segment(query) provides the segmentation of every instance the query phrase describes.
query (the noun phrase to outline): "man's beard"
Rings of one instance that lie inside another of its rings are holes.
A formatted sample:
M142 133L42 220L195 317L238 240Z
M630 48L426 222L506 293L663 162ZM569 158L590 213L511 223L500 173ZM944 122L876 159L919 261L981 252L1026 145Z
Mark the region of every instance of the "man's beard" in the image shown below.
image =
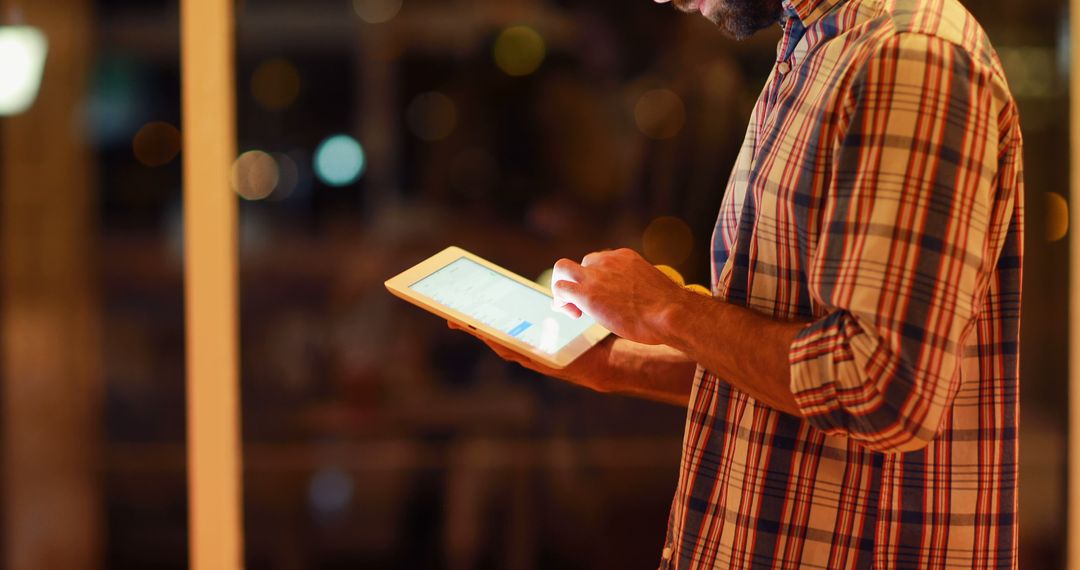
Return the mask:
M775 24L780 20L783 12L781 0L721 0L714 10L703 10L702 14L720 28L723 32L737 40L743 40L748 38L758 31ZM682 7L686 3L675 0L676 7Z

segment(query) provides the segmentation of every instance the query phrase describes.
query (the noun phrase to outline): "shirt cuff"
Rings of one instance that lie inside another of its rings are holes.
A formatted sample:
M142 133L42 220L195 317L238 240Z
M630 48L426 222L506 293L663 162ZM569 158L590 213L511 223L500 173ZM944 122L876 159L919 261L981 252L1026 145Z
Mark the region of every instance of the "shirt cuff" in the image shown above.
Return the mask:
M804 418L817 428L834 435L848 435L848 418L841 403L845 390L851 398L851 392L863 384L851 343L854 338L865 334L854 318L844 311L837 311L808 325L797 334L789 350L789 359L791 380L790 388Z

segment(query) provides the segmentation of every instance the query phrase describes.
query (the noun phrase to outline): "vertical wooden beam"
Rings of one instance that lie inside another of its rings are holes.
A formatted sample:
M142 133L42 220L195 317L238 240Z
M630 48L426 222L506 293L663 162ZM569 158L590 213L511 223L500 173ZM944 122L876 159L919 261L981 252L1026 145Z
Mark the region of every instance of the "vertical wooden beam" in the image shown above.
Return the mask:
M93 162L83 134L79 132L78 108L87 88L92 52L91 28L93 17L89 0L52 0L48 2L24 2L24 23L40 27L51 42L42 87L34 106L19 116L0 119L3 169L0 175L0 332L0 381L3 393L3 490L0 507L3 512L4 554L0 567L15 570L49 568L95 568L101 565L101 537L104 524L100 472L103 435L101 374L100 293L97 286L97 199Z
M1070 247L1069 326L1069 415L1068 441L1067 566L1073 570L1080 570L1080 69L1080 0L1070 0L1070 35L1071 39L1070 90L1070 170L1071 186L1069 202L1070 220L1069 243Z
M233 0L181 0L181 35L183 98L185 293L186 306L189 506L191 567L197 570L241 568L243 564L240 474L237 296L237 201L228 180L235 155L234 23Z

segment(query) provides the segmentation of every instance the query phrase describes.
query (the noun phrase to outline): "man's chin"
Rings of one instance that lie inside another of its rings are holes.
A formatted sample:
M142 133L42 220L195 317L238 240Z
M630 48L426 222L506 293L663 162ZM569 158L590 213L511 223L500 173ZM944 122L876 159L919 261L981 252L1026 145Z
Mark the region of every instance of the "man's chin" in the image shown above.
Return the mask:
M715 24L721 32L733 39L739 41L746 40L759 31L779 22L782 10L779 0L749 0L753 2L761 2L748 11L745 3L742 10L717 6L710 10L703 10L702 15Z
M732 25L731 20L709 18L725 36L737 41L744 41L751 37L762 28L758 28L750 30L742 26Z

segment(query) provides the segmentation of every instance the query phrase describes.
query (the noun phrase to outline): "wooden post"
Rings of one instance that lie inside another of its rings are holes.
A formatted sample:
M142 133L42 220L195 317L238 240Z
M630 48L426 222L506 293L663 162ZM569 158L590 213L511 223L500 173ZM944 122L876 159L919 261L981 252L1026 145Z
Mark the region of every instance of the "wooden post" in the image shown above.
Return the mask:
M237 298L237 201L229 182L231 165L236 156L234 105L234 0L181 0L181 37L183 93L185 294L186 310L189 502L191 567L197 570L231 569L243 567L240 465Z
M1070 220L1069 240L1070 244L1069 327L1069 400L1068 413L1069 419L1068 438L1067 567L1073 570L1080 570L1080 230L1080 147L1080 74L1076 68L1080 63L1080 0L1070 0L1071 57L1070 74L1071 123L1070 128L1070 168L1071 186L1069 202Z
M86 92L92 52L91 29L93 18L88 0L52 0L48 2L23 2L23 22L42 28L51 45L40 92L34 106L19 116L0 119L3 172L0 176L0 347L3 437L3 511L4 547L0 566L14 570L49 568L93 569L101 565L101 539L104 523L100 472L103 440L100 293L97 286L97 197L93 164L84 134L77 132L79 103Z

